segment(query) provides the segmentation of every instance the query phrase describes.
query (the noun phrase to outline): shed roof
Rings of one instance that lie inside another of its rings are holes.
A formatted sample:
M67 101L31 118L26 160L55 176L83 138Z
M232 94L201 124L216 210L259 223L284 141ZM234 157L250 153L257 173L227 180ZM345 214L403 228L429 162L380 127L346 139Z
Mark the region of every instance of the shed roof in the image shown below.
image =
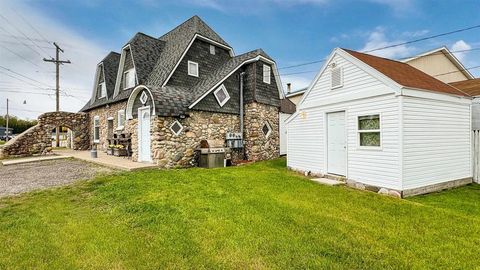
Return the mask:
M462 91L467 93L471 96L480 96L480 78L475 78L477 79L472 79L450 83L450 85Z

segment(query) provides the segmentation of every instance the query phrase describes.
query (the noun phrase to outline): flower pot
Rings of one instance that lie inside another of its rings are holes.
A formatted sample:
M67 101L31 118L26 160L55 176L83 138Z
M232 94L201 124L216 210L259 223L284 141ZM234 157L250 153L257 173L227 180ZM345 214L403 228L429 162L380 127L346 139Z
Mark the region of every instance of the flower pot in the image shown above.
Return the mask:
M113 149L111 148L107 148L107 155L113 155Z
M113 151L113 155L116 156L126 156L127 154L126 149L115 148Z

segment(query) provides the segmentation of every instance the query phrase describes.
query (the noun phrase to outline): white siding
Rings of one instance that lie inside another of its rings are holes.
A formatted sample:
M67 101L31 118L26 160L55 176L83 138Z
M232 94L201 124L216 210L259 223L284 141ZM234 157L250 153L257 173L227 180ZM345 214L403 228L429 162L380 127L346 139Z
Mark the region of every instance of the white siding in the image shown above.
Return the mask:
M405 97L403 104L403 144L404 150L403 189L409 189L463 178L472 177L471 164L470 123L470 105L446 102L410 97Z
M300 170L323 174L326 173L326 143L325 118L327 112L346 111L347 145L347 178L367 184L398 189L401 187L400 178L399 131L399 100L394 95L391 89L388 94L352 100L352 93L362 93L367 95L374 92L373 90L387 89L387 86L372 76L337 54L333 59L337 66L343 67L344 81L343 87L331 90L331 84L329 67L325 70L299 108L299 115L288 124L288 149L287 162L289 167ZM358 148L357 133L357 117L361 115L377 114L381 114L382 138L382 148L378 150L367 150ZM314 106L319 101L330 100L337 99L335 103L320 106ZM340 97L343 102L337 102Z

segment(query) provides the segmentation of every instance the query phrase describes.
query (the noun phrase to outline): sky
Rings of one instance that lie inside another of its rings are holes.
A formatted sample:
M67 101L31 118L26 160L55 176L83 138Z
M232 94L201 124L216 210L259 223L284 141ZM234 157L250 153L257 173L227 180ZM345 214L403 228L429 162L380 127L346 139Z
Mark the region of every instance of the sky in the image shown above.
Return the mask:
M322 62L290 68L291 66L324 59L337 47L363 51L409 41L480 24L480 0L455 1L385 0L186 0L163 1L147 0L128 1L84 0L80 1L44 0L0 0L0 97L0 114L6 114L6 98L10 100L10 113L21 118L33 119L43 112L55 110L55 65L42 59L54 57L55 50L51 42L57 42L64 50L60 57L73 63L60 66L61 110L77 112L91 97L96 64L111 51L118 52L137 31L158 37L194 15L198 15L232 46L237 54L260 48L266 51L277 63L283 84L291 83L294 90L306 87L322 66ZM480 65L480 39L480 28L472 30L374 52L380 56L395 59L405 58L446 45L451 51L464 51L455 54L467 68ZM480 76L480 68L469 70L476 76Z

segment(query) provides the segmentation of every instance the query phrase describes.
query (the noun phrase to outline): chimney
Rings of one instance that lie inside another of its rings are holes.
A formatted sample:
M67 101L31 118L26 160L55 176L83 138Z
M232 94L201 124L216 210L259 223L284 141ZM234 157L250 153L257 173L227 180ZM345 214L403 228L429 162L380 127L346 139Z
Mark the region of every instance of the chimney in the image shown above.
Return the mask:
M291 91L291 83L287 83L287 93L290 93Z

